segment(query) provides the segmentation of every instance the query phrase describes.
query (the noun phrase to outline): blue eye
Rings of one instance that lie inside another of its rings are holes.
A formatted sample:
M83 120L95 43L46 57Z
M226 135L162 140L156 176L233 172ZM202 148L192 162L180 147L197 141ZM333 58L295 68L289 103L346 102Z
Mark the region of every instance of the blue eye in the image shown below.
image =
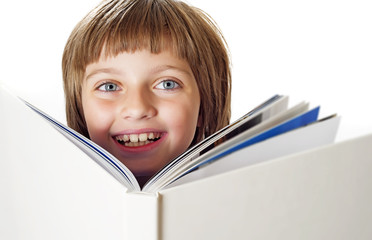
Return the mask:
M156 86L156 88L161 89L168 90L172 90L180 87L180 85L176 82L172 80L165 80L163 81Z
M99 86L98 90L108 92L110 92L119 90L119 88L117 84L108 82L109 83L105 83Z

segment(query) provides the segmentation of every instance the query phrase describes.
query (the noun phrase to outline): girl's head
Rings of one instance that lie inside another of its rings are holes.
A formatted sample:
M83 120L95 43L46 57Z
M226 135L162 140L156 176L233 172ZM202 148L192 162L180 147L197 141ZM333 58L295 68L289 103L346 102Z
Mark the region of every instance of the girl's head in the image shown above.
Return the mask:
M94 122L89 112L94 105L85 103L90 93L87 77L96 71L102 72L102 64L114 64L120 60L124 70L128 67L133 68L131 56L140 61L140 55L152 58L155 62L167 56L177 65L178 62L190 71L197 90L195 109L197 116L195 127L187 130L192 136L186 148L228 124L230 116L230 101L231 85L230 64L226 45L222 35L209 16L201 11L182 2L170 0L115 0L103 2L86 16L75 28L67 42L63 56L63 75L66 100L67 125L93 140L89 122ZM128 92L122 77L109 75L96 78L105 78L105 85L96 86L95 90L102 90L102 86L108 91L115 90L117 99L128 101L124 96ZM108 85L106 79L113 80L118 80L118 84ZM178 83L173 81L169 81L165 84L171 84ZM152 82L151 89L158 89ZM158 101L149 98L154 104ZM169 67L173 64L163 63ZM151 96L152 92L144 97ZM191 118L191 122L196 120Z

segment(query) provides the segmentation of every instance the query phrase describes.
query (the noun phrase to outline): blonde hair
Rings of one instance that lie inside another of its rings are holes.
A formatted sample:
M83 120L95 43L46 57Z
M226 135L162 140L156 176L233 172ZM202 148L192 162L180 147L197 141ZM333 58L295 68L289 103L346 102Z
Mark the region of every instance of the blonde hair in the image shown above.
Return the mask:
M114 56L123 52L131 52L142 49L148 49L155 54L169 48L177 57L187 60L192 70L198 86L201 98L199 126L195 134L193 144L223 127L229 123L231 98L231 78L230 61L226 43L219 29L212 19L201 10L179 1L169 0L112 0L103 2L89 13L83 20L79 22L71 34L64 49L62 64L64 87L66 102L66 112L67 122L69 126L89 138L83 112L81 94L81 88L86 66L99 60L103 47L107 56Z

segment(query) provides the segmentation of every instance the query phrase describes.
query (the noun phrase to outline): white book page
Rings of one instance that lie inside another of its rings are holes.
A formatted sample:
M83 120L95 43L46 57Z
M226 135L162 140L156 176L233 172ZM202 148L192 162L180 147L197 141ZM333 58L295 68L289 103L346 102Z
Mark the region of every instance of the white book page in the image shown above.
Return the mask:
M165 189L212 176L251 165L254 164L290 154L293 154L313 148L328 144L333 143L335 139L340 120L340 117L335 117L312 124L280 135L235 152L219 160L204 166L190 173L167 186Z
M132 191L139 191L140 189L139 185L136 179L130 170L116 158L110 153L89 139L80 134L67 126L62 124L47 114L38 109L30 103L24 102L24 103L38 114L45 120L49 123L64 136L77 146L81 150L89 156L93 160L101 166L113 176L129 190Z
M231 148L238 143L248 139L255 135L260 133L272 127L307 111L309 106L309 103L302 102L287 110L276 114L245 131L212 149L206 153L200 156L192 161L188 162L168 173L163 178L159 179L156 183L156 188L150 188L145 190L150 191L156 191L162 188L176 180L180 177L187 173L199 164L211 158L224 150Z

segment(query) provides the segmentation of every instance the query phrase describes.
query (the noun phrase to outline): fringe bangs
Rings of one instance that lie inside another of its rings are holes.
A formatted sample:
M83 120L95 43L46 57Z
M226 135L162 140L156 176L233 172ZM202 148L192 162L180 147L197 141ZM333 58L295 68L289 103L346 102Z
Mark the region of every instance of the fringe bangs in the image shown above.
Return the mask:
M86 65L96 61L101 57L103 51L106 57L115 56L123 52L132 52L143 49L148 49L153 53L159 53L164 50L169 50L178 57L190 60L191 56L196 56L195 47L190 34L190 26L189 16L180 10L180 6L174 7L173 4L181 4L178 2L169 2L161 0L150 0L146 1L123 1L127 3L118 2L115 5L109 2L100 6L91 12L84 21L82 25L87 31L80 31L86 34L81 39L80 49L78 52L83 53L77 61L81 64L82 69L85 69ZM92 19L88 16L94 16Z

